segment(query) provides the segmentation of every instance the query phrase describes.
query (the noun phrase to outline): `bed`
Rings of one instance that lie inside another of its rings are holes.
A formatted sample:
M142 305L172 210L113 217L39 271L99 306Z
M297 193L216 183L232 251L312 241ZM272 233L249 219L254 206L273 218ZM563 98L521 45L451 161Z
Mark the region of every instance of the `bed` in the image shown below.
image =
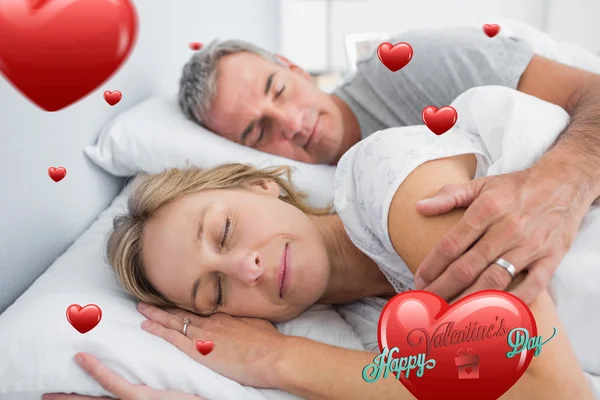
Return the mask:
M43 113L15 93L4 81L0 81L0 94L12 96L10 102L0 102L0 137L9 139L0 143L0 161L6 173L0 176L0 219L4 228L0 233L0 312L0 399L38 399L42 392L67 390L93 395L108 394L74 365L72 360L75 350L91 352L132 382L146 382L155 387L191 391L212 400L235 398L262 399L286 399L295 397L277 390L259 390L237 384L194 362L167 343L148 334L140 336L139 323L144 319L135 309L135 302L122 291L103 259L103 241L115 214L123 209L127 192L126 177L137 170L152 170L159 156L158 164L167 164L181 149L168 141L159 143L164 151L157 155L142 146L143 140L160 140L161 130L148 125L135 135L131 134L135 112L122 112L133 109L157 115L177 107L170 96L168 102L151 96L173 87L180 65L189 55L188 42L199 35L192 28L194 20L190 15L186 21L178 21L177 28L146 29L142 23L139 42L130 60L103 88L119 88L125 95L117 107L108 107L97 91L81 102L59 113ZM377 351L376 330L378 312L386 301L376 298L338 307L315 306L295 320L277 326L282 333L300 335L343 347ZM65 309L74 304L99 304L103 311L102 322L92 331L82 336L66 322ZM301 166L298 178L301 186L313 187L315 174L322 178L312 201L322 205L328 198L334 169L322 166ZM161 20L186 14L183 10L194 6L190 0L182 4L157 7L136 1L141 22L151 20L160 26ZM243 36L268 48L273 33L267 26L250 37L240 28L247 18L247 13L229 27L209 28L228 36ZM105 152L106 148L115 148L125 143L146 156L135 162L126 163ZM181 141L198 139L191 121L171 119L170 114L158 128L189 132ZM57 184L45 174L48 166L67 166L68 176ZM260 6L249 7L256 17L273 12L273 2L263 1ZM161 57L155 43L161 43L166 54L171 54L176 44L185 49L172 58ZM219 152L212 150L214 158L198 157L193 163L219 163ZM253 154L256 164L280 162L276 158ZM213 148L224 145L220 138L210 138ZM139 138L140 143L126 142L131 137ZM93 147L99 132L100 140Z

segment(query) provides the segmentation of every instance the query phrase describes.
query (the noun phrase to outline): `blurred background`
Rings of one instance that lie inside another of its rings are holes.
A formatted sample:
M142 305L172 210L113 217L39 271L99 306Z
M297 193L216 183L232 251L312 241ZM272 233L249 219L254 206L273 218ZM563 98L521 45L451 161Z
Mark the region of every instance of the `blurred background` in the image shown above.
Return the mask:
M388 35L415 28L461 25L477 22L492 23L497 20L509 18L524 22L560 40L573 43L600 54L600 0L343 0L189 0L165 1L147 0L136 2L142 23L139 45L155 46L162 51L160 63L169 63L173 65L174 76L189 55L185 47L161 46L168 43L169 36L189 32L190 41L208 41L213 38L245 38L273 51L279 52L318 77L320 86L326 89L339 83L339 79L352 70L356 58L370 50L368 42L380 43L382 35ZM173 82L168 82L169 87L173 87Z

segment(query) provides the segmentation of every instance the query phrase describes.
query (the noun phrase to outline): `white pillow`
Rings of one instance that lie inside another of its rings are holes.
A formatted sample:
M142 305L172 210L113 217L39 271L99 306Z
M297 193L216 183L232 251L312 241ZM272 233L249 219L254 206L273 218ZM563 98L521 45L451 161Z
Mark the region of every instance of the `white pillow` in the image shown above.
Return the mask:
M229 162L236 162L252 164L259 166L282 165L290 165L294 167L293 181L298 188L308 193L310 203L315 206L327 206L333 199L333 182L335 170L334 166L307 164L262 152L225 139L188 120L181 111L175 99L153 97L122 113L103 128L96 144L85 148L85 153L97 164L111 174L118 176L130 176L142 171L152 173L161 172L164 168L185 167L187 162L195 166L206 168Z
M188 391L209 400L228 399L289 399L297 397L278 390L257 389L243 386L218 374L196 362L167 342L142 330L140 324L145 319L135 308L136 302L123 291L104 259L104 246L106 235L116 214L126 207L126 189L74 243L16 302L0 315L0 399L15 400L39 400L42 393L51 392L73 392L96 396L109 395L75 363L72 356L81 351L89 352L133 383L145 383L155 388ZM316 305L291 321L276 326L284 334L306 337L333 345L355 349L363 349L360 338L331 306ZM102 320L92 331L80 335L66 320L66 308L73 303L82 305L95 304L102 309Z

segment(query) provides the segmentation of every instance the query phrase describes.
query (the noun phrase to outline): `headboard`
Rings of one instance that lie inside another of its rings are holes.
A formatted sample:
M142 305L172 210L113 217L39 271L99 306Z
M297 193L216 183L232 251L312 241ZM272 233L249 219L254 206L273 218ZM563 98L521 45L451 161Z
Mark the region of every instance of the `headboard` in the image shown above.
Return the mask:
M188 43L194 41L207 42L216 37L223 38L234 37L246 39L273 51L279 51L279 0L223 0L218 2L206 0L131 0L137 10L139 25L138 40L131 55L113 77L83 99L67 108L53 113L46 112L29 102L0 75L0 313L13 303L70 245L91 223L119 192L124 184L123 179L111 176L92 163L83 153L83 148L94 142L102 126L120 112L155 94L176 92L180 70L191 54ZM120 90L124 96L113 108L105 102L102 95L105 90ZM57 184L49 178L47 171L51 167L65 166L68 175Z

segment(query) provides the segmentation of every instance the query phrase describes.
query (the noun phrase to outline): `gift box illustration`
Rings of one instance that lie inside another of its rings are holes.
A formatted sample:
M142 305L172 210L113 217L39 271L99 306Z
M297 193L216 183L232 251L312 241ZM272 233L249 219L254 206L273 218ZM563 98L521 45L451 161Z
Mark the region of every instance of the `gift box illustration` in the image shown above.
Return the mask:
M469 348L470 349L459 349L457 352L458 356L455 359L455 363L457 367L458 375L458 379L479 379L479 357L477 354L473 354L473 350Z

